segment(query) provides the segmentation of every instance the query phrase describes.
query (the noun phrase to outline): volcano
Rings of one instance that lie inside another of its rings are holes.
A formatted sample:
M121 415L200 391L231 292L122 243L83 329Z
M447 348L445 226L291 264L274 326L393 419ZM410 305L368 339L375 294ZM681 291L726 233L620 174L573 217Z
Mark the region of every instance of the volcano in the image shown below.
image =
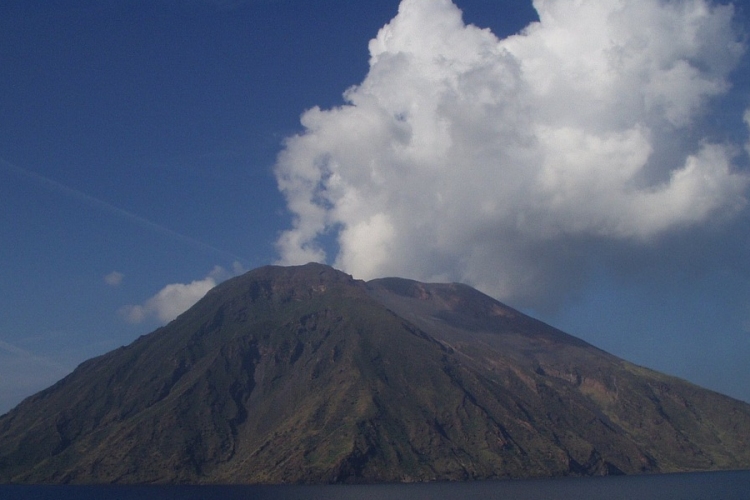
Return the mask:
M128 345L87 361L53 386L29 398L0 418L0 483L363 483L622 474L750 468L750 405L627 362L507 306L464 284L425 284L395 277L364 282L320 263L293 267L266 266L222 283L177 319Z

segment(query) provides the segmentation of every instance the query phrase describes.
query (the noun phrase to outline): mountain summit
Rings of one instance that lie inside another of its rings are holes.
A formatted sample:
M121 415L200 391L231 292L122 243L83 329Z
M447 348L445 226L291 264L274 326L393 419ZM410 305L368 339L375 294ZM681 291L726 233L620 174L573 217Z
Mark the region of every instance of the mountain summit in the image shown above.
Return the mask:
M750 467L750 405L629 363L519 312L467 286L456 284L426 284L394 277L362 282L322 264L293 267L263 267L220 284L178 319L131 344L85 362L57 384L29 398L0 418L0 482L115 483L309 483L447 480L710 470Z

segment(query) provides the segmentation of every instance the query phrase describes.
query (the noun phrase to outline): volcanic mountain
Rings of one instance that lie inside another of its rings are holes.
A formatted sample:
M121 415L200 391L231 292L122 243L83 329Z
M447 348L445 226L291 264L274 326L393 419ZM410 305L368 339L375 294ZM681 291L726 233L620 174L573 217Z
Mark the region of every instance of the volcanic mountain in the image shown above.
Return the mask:
M709 470L750 467L750 405L634 365L527 316L467 286L458 284L426 284L394 277L362 282L327 266L312 264L296 267L263 267L221 284L174 321L131 344L85 362L57 384L29 398L0 418L0 483L308 483L448 480Z

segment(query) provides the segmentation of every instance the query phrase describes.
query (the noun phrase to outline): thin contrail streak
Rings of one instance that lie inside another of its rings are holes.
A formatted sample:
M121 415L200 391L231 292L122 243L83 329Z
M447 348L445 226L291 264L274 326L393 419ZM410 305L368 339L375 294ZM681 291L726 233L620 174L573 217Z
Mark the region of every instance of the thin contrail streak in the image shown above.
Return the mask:
M15 174L34 181L51 190L68 196L74 199L129 221L141 227L204 251L230 258L236 261L243 261L240 257L193 238L170 229L104 201L67 186L59 182L4 160L0 158L0 165Z
M40 356L30 351L26 350L4 341L0 339L0 351L4 351L17 357L18 358L34 361L47 367L66 372L70 372L70 368L63 366L63 365L44 356Z

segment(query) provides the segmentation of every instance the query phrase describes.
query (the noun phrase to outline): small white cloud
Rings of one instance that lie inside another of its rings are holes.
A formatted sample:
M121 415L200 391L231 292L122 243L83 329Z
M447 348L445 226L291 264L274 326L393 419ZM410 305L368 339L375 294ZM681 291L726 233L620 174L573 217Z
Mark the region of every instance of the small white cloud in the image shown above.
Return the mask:
M114 271L104 276L105 283L111 286L116 287L121 284L124 276L121 272Z
M220 266L215 266L203 280L196 280L186 284L178 283L167 285L156 294L142 304L136 305L127 305L119 309L120 315L127 321L131 323L140 323L147 320L154 319L164 324L174 319L198 302L205 294L219 283L229 278L247 272L240 262L234 262L231 272Z
M193 305L217 284L213 277L209 276L202 280L197 280L187 284L177 283L166 286L142 305L129 305L122 308L120 312L130 323L139 323L147 319L154 318L164 324L174 319Z
M176 283L167 285L156 294L140 305L126 305L119 310L120 315L127 321L131 323L140 323L154 318L164 325L174 319L191 307L220 282L233 275L220 266L216 266L203 280L196 280L186 284Z
M142 322L146 317L145 306L139 305L127 305L120 308L118 312L127 322L135 324Z
M232 271L234 276L238 276L247 272L247 269L243 266L241 262L237 261L235 261L234 263L233 261Z

